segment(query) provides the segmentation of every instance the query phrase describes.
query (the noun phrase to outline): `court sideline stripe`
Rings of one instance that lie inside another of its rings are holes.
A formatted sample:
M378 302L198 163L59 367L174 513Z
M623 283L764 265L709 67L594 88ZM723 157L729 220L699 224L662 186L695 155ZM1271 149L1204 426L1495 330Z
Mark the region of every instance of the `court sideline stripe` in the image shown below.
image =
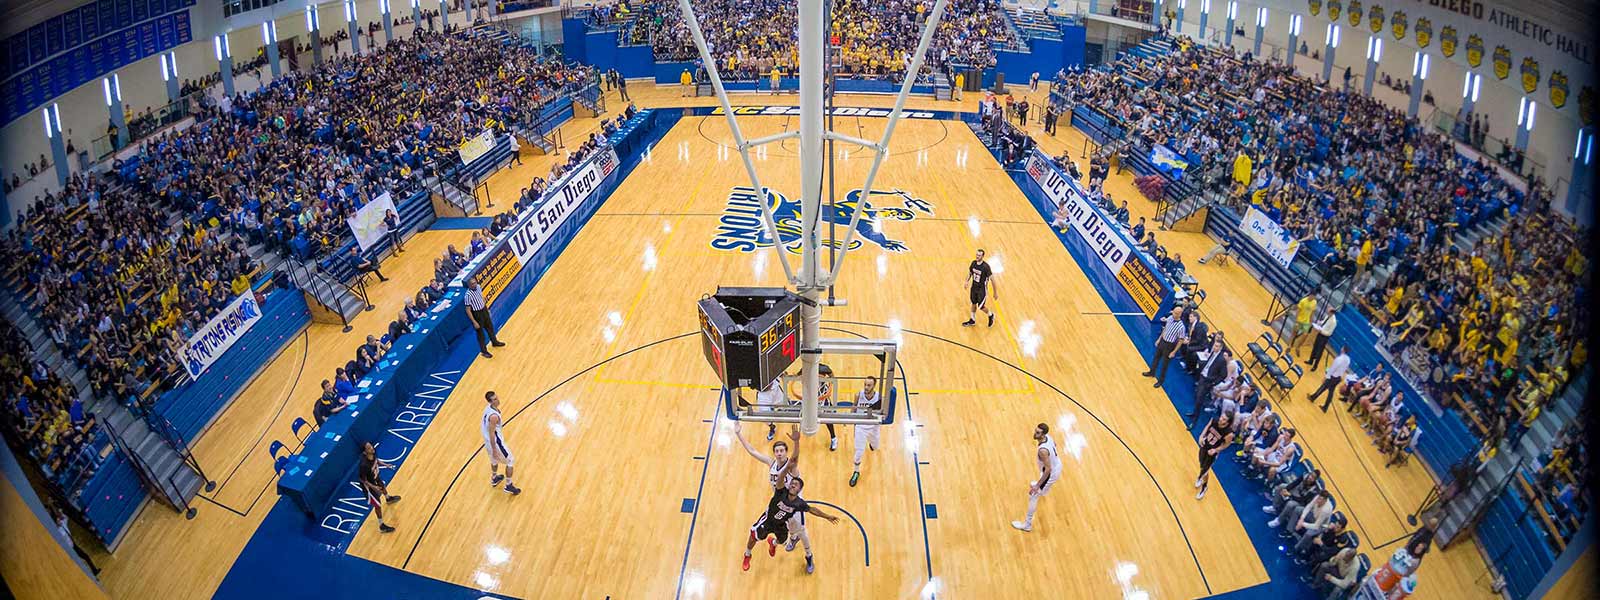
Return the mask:
M1352 454L1362 467L1364 473L1368 476L1369 480L1377 490L1397 522L1402 523L1402 531L1406 530L1405 522L1398 513L1383 487L1378 484L1366 461L1362 459L1361 453L1356 448L1354 442L1345 426L1343 418L1335 413L1335 420Z
M609 362L657 345L691 336L700 335L698 330L656 340L601 360L571 375L530 400L504 421L503 426L508 426L527 409L558 389L589 372ZM483 450L483 446L478 444L441 495L433 510L400 568L406 569L440 511L444 502L469 465ZM475 357L468 365L468 369L476 361Z
M901 331L948 343L968 350L1010 367L1047 386L1086 413L1110 433L1136 461L1155 487L1167 505L1182 536L1209 595L1214 594L1191 541L1183 524L1165 491L1143 460L1120 435L1097 415L1074 398L1051 383L1025 369L977 348L935 335L902 327ZM884 325L860 322L824 320L823 322L882 328L888 328Z
M712 447L716 434L716 422L722 408L721 392L719 387L717 399L714 403L714 409L704 457L702 461L702 472L695 498L695 505L685 546L674 599L681 598L684 578L686 574L687 562L692 546L703 494L704 486L708 471Z

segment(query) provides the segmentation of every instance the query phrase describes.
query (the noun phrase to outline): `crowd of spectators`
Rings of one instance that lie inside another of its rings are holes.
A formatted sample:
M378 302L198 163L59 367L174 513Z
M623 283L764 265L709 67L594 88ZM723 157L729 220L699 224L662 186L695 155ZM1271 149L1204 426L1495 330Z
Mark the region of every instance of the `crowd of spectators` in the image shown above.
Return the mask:
M547 178L537 177L524 189L510 208L493 216L489 225L473 233L464 251L450 244L441 255L433 259L433 278L409 299L381 334L367 335L365 343L356 349L354 357L342 367L337 368L333 378L321 382L322 393L313 407L313 418L319 426L329 417L345 409L352 401L357 392L355 383L372 371L397 339L401 336L412 331L414 326L446 293L449 285L473 259L491 248L495 240L513 226L524 212L538 207L550 184L594 153L607 145L607 137L638 111L630 104L616 118L603 120L600 129L571 151L566 162L554 164Z
M1524 188L1499 176L1494 166L1459 155L1450 139L1370 97L1334 89L1294 74L1290 68L1180 41L1178 51L1153 59L1128 55L1108 67L1061 78L1059 89L1069 105L1094 110L1144 148L1160 143L1190 160L1192 170L1220 161L1231 164L1233 200L1258 207L1313 250L1321 249L1330 288L1351 281L1396 357L1413 348L1423 349L1414 371L1448 402L1457 394L1480 414L1495 415L1508 410L1529 421L1541 404L1559 392L1586 358L1587 308L1580 285L1587 272L1587 234L1546 208L1549 192L1536 178ZM1503 215L1509 218L1504 228L1464 248L1455 239ZM1377 265L1393 265L1392 275L1383 278Z
M47 477L63 488L69 488L72 482L88 480L100 463L99 449L104 445L95 442L100 438L95 415L87 412L70 385L41 362L28 359L26 352L30 346L20 330L7 321L0 321L0 345L16 351L0 354L0 427L12 449L33 458Z
M696 0L693 5L710 51L717 61L720 72L726 79L758 79L777 69L784 73L797 72L797 5L779 0ZM934 3L929 0L843 0L833 3L832 21L828 31L831 44L839 47L837 73L869 77L901 77L918 43L923 23ZM1017 41L997 0L951 0L925 59L923 74L942 72L954 64L982 69L994 65L994 51ZM652 43L658 60L696 60L700 58L675 0L659 0L641 5L632 35L635 41Z
M311 256L341 245L348 234L344 221L357 207L386 191L399 200L420 188L422 175L443 173L460 163L455 149L461 141L486 129L504 131L557 95L563 86L590 78L586 70L539 58L532 50L494 44L481 44L463 36L423 31L369 54L339 58L314 71L287 74L256 93L225 101L190 130L145 144L141 152L118 171L163 195L175 198L184 212L214 218L238 233L285 255Z
M365 202L387 191L399 199L420 188L421 175L445 172L460 163L456 148L463 139L486 129L506 130L526 109L552 99L569 82L593 80L588 70L537 57L530 49L478 42L457 34L420 32L367 55L338 57L311 71L287 73L260 90L203 106L194 126L145 139L130 159L115 161L109 177L74 176L62 190L36 197L0 245L7 276L36 303L36 311L63 352L85 369L94 391L144 411L162 386L179 378L182 343L234 297L250 290L255 270L245 246L256 243L286 256L311 257L340 246L350 235L344 219Z
M174 205L136 185L118 184L78 174L58 193L47 193L28 209L0 246L0 258L7 266L7 275L33 298L37 313L60 350L86 370L95 394L118 399L136 410L147 409L152 385L177 373L183 341L237 295L250 289L249 275L254 268L239 239L225 235L200 219L181 219L171 226L160 208L177 209Z
M1583 488L1589 477L1585 439L1585 420L1580 416L1559 433L1550 450L1543 453L1529 468L1531 476L1526 489L1536 496L1528 500L1547 506L1552 523L1559 530L1555 533L1569 540L1586 516L1590 499Z

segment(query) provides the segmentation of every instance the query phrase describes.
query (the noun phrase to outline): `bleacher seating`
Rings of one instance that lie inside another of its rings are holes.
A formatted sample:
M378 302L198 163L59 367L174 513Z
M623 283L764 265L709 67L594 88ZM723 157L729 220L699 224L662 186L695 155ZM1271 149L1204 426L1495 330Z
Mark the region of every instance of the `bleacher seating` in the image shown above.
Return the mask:
M396 212L400 218L403 238L408 237L427 228L436 218L429 190L424 190L396 202ZM340 246L319 262L322 272L330 275L339 282L348 282L354 279L355 273L346 260L348 250L358 244L353 238ZM391 252L392 243L386 235L361 255L370 259L380 259ZM489 159L487 155L479 161Z
M1019 6L1009 7L1005 14L1024 39L1062 40L1059 21L1044 11Z
M220 413L222 409L248 382L251 374L263 367L311 321L304 296L299 290L281 289L271 292L262 304L262 318L206 372L196 380L165 393L156 403L155 412L169 421L183 440L192 440Z
M131 462L119 451L109 456L101 467L78 493L78 500L98 536L111 547L115 546L148 494Z
M1216 205L1209 213L1205 227L1205 232L1217 239L1233 239L1232 255L1257 273L1268 289L1291 304L1314 289L1314 284L1304 275L1284 266L1271 257L1262 249L1246 239L1240 229L1240 217L1231 208Z

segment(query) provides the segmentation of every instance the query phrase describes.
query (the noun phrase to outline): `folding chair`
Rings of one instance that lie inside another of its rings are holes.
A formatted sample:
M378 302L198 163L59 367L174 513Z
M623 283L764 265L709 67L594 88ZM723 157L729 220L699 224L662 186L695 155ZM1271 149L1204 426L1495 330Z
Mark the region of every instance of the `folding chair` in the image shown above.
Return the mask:
M280 441L274 440L269 446L269 454L275 459L279 458L279 453L286 449L286 446Z
M310 423L302 417L296 417L291 424L291 430L293 435L303 443L307 436L301 436L299 433L301 429L310 426Z
M1303 376L1303 370L1300 365L1290 364L1287 372L1274 376L1274 382L1278 391L1277 397L1280 401L1288 397L1289 392L1296 386L1298 382Z
M1274 337L1270 331L1264 331L1256 338L1247 344L1247 349L1253 358L1252 365L1259 365L1270 361L1271 359L1266 350L1276 346L1276 342Z
M275 474L281 474L286 470L289 459L288 455L275 458L274 467Z

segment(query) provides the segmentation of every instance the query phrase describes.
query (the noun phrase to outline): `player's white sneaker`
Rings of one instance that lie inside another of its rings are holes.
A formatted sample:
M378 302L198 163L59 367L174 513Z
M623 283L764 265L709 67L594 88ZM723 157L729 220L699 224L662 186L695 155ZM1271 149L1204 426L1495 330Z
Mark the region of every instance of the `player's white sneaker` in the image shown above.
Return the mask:
M1206 488L1201 488L1199 492L1198 492L1195 497L1198 501L1199 500L1203 498L1206 492Z
M1198 488L1200 487L1202 483L1202 479L1197 478L1194 483L1192 487Z
M829 447L830 451L836 451L838 444L838 439L833 437L830 441Z
M1011 526L1016 529L1023 532L1031 532L1032 529L1031 524L1020 521L1012 521Z
M795 536L791 536L789 540L785 542L784 549L788 552L792 552L796 547L796 541Z

